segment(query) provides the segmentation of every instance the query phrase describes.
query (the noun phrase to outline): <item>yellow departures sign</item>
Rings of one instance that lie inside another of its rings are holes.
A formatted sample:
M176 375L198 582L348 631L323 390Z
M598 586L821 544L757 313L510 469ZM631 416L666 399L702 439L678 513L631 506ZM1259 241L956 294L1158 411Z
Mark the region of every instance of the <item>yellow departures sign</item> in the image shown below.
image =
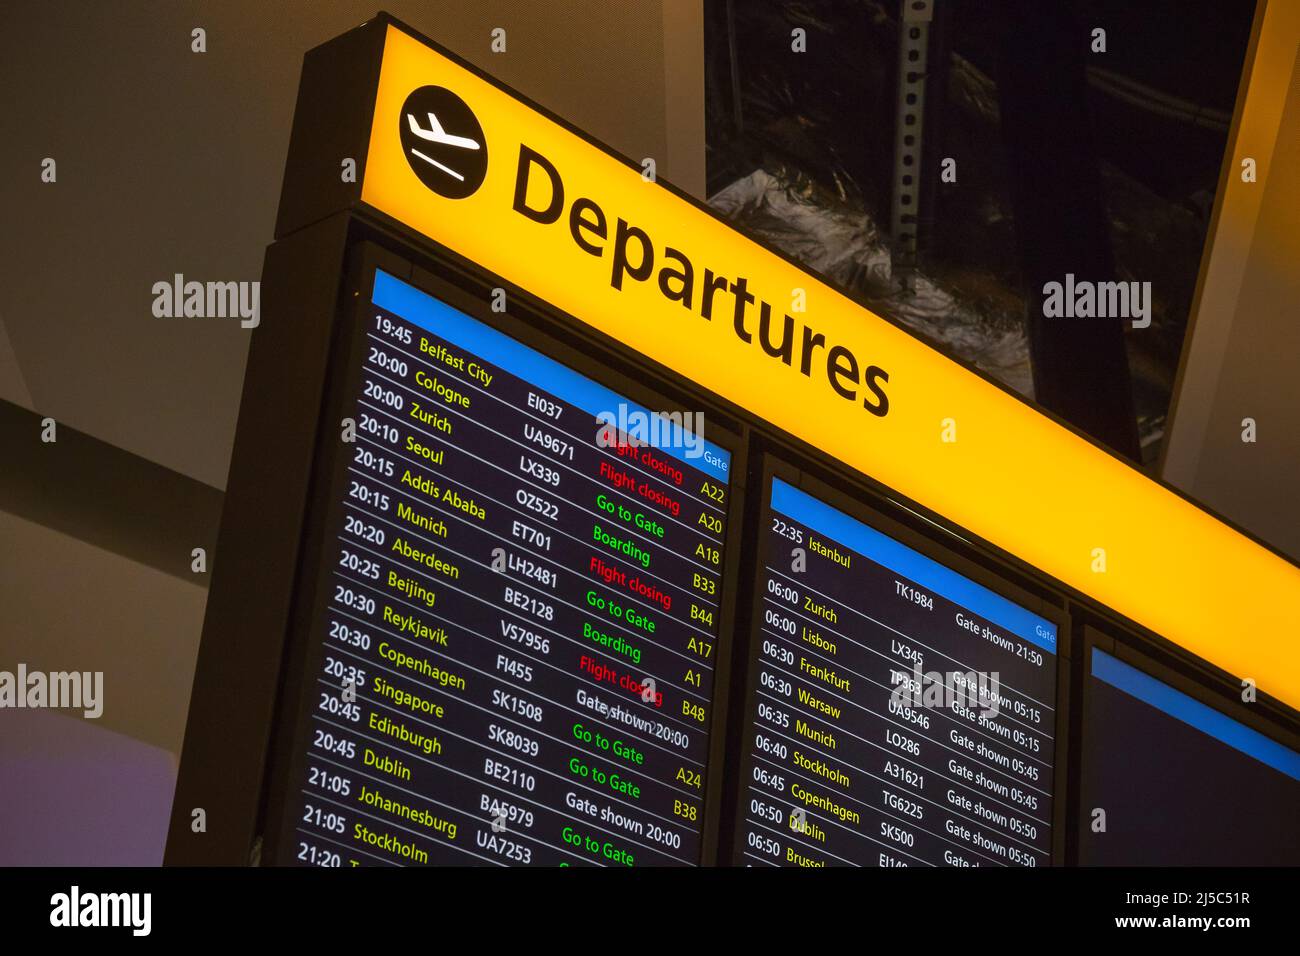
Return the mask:
M366 204L831 455L1225 670L1300 709L1300 570L1105 452L872 313L440 52L389 24L361 192ZM946 419L954 421L956 441L943 441Z

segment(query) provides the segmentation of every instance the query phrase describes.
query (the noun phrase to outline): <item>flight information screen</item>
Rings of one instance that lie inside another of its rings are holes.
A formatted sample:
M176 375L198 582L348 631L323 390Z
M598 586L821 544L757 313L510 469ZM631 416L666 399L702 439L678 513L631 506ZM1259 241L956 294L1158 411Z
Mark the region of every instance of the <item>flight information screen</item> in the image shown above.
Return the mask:
M1082 797L1080 821L1080 862L1085 865L1281 865L1300 866L1300 753L1095 647L1091 652L1082 752Z
M763 530L760 576L762 601L753 649L735 863L796 866L1045 865L1051 862L1056 684L1056 625L777 477L770 488L770 525Z
M699 864L712 709L723 543L727 523L730 453L689 429L683 414L655 413L412 286L378 270L357 355L356 388L343 407L357 429L333 480L320 588L306 665L311 676L294 739L294 792L287 801L281 861L321 865L455 864L644 866Z

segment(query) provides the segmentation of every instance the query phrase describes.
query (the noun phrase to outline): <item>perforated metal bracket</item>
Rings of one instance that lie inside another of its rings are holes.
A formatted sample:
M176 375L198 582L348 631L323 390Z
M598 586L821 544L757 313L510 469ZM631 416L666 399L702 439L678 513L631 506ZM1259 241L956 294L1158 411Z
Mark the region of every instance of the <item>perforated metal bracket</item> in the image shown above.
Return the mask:
M930 25L935 0L900 0L900 19L899 67L897 89L895 152L891 215L892 267L896 283L906 289L914 288L917 259L917 237L922 136Z

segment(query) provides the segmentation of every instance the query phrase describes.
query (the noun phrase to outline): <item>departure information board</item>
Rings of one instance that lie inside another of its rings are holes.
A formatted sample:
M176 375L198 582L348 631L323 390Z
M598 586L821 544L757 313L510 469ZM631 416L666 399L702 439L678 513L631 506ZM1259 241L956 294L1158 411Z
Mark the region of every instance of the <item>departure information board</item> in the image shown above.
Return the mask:
M759 582L762 598L752 656L735 862L756 865L834 866L1001 865L1040 866L1051 863L1057 625L778 478L771 483L769 526L762 531Z
M334 475L321 587L306 659L310 680L292 742L294 777L280 851L285 861L321 865L454 864L646 866L699 864L714 685L723 543L727 521L730 454L667 413L654 413L404 281L376 270L353 394L343 404L357 431Z
M1300 864L1300 753L1118 658L1095 647L1091 649L1083 734L1081 772L1080 864L1087 865L1206 866L1295 866Z

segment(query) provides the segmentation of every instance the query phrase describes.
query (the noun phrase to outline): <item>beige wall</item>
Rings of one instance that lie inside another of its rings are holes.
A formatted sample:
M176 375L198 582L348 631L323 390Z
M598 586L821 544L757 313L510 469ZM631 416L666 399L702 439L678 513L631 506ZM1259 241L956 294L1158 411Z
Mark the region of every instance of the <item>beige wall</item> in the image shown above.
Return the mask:
M1195 312L1185 348L1162 468L1164 478L1267 542L1300 561L1300 345L1300 165L1300 4L1270 0L1259 24L1246 96L1240 102ZM1255 158L1259 180L1249 184L1241 180L1241 160ZM1244 418L1256 421L1257 442L1242 442Z
M0 234L0 396L219 489L225 486L247 350L247 331L231 320L169 320L153 318L151 285L178 272L203 280L256 280L272 233L303 53L385 9L633 158L655 157L660 175L700 194L704 188L702 3L697 0L442 0L438 1L228 0L218 4L162 0L5 0L0 42L0 86L11 92L0 115L0 182L8 227ZM206 597L201 577L190 583L7 513L0 499L0 669L104 670L106 709L101 720L73 726L53 720L42 752L51 760L85 760L88 727L141 741L170 754L179 753ZM19 721L0 714L0 763L19 750ZM40 802L39 789L15 793L13 779L2 795L10 804ZM40 163L47 156L58 163L56 184L40 182ZM207 30L208 53L190 53L191 29ZM490 30L507 29L507 53L490 53ZM29 430L1 437L7 447L38 440ZM86 820L104 802L87 790ZM179 527L177 547L193 546Z
M12 672L18 662L40 671L104 671L105 679L104 710L93 726L123 734L173 753L179 753L207 591L198 578L192 583L0 511L0 584L5 611L5 635L0 644L0 668Z
M0 395L36 410L212 486L224 489L249 334L234 321L157 319L151 315L152 284L180 272L197 279L256 280L272 232L302 54L373 15L381 6L634 159L654 157L661 175L699 193L704 185L702 0L367 0L228 0L219 4L162 0L87 3L82 0L6 0L0 40L0 87L12 92L0 114L0 180L7 219L24 227L0 230ZM40 182L40 163L47 156L58 161L58 183ZM191 53L191 29L207 30L207 53ZM506 29L507 52L490 52L490 30Z

